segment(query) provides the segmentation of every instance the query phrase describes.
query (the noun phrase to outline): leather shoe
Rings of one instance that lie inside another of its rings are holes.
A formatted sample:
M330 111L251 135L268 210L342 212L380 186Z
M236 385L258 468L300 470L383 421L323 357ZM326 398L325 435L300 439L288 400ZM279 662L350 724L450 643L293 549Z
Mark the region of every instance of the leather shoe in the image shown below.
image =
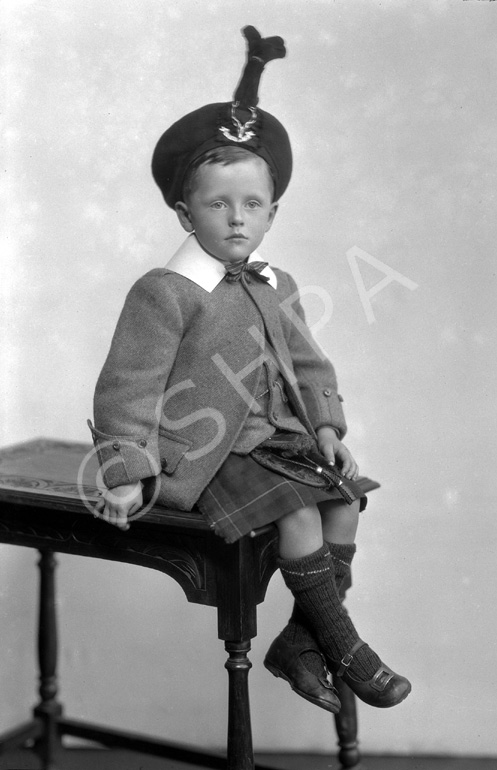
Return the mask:
M342 659L339 663L327 658L327 663L334 676L340 676L358 698L369 705L380 708L387 708L397 705L407 697L411 690L411 683L404 677L397 674L387 666L382 663L371 679L367 681L360 681L352 677L349 668L357 651L366 643L359 639L351 650Z
M288 682L294 692L310 702L334 714L338 713L341 706L337 692L327 678L327 671L324 657L316 647L304 647L289 643L280 634L271 645L264 660L264 665L274 676L282 678ZM306 668L300 657L303 653L311 650L318 653L323 659L323 677L318 677Z

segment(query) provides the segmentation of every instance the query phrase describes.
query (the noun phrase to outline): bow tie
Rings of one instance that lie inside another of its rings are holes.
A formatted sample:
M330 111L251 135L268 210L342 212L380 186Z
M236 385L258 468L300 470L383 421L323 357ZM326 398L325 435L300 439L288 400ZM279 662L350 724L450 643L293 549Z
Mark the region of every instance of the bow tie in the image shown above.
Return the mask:
M250 263L245 260L241 260L233 263L226 267L226 273L225 277L227 282L245 281L249 283L251 282L251 277L262 282L269 282L269 277L262 275L261 272L264 268L268 266L268 262L258 261L252 262Z

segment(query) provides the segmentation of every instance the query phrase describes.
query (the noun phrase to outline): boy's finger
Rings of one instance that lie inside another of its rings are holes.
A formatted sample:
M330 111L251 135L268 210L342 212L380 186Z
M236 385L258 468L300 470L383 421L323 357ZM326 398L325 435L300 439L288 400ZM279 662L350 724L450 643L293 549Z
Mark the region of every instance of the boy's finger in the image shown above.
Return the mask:
M119 528L124 530L129 528L127 520L127 511L119 507L120 508L114 508L109 519L109 523Z
M332 447L330 446L326 446L322 448L322 453L326 459L329 465L335 465L335 455Z
M353 460L347 470L347 472L343 474L348 478L352 480L356 479L358 475L358 467L357 465Z
M109 519L109 523L114 524L112 525L117 525L120 520L120 516L119 512L114 509L113 511L112 509Z
M349 454L344 461L342 468L342 474L347 478L352 479L355 471L356 464L352 457Z
M129 530L130 526L127 520L127 514L122 512L117 515L117 516L113 523L120 529L124 531Z
M347 478L351 478L350 471L351 473L351 465L349 461L345 461L345 462L342 466L341 471L343 476Z
M115 524L118 518L119 514L119 509L114 505L108 502L107 501L106 507L104 512L106 521L111 524Z

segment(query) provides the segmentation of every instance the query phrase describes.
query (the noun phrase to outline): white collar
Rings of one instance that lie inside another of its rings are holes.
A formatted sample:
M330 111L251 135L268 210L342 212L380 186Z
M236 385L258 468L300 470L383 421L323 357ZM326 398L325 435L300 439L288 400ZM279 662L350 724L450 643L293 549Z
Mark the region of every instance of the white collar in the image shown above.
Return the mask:
M194 234L191 234L181 245L166 265L167 269L177 273L194 282L209 293L219 284L226 274L224 263L213 257L203 250ZM275 273L268 265L260 273L269 278L268 284L277 289L277 279ZM263 261L256 251L249 256L248 262Z

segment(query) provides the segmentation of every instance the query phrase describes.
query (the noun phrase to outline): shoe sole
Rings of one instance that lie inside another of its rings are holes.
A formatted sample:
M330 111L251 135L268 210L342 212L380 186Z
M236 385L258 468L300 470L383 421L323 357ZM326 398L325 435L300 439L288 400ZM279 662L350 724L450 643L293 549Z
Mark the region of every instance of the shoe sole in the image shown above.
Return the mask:
M294 686L290 678L282 671L278 669L268 662L264 661L264 666L277 678L281 678L287 682L295 693L309 702L331 713L336 714L340 712L341 704L334 707L331 704L325 703L315 697L311 696Z

